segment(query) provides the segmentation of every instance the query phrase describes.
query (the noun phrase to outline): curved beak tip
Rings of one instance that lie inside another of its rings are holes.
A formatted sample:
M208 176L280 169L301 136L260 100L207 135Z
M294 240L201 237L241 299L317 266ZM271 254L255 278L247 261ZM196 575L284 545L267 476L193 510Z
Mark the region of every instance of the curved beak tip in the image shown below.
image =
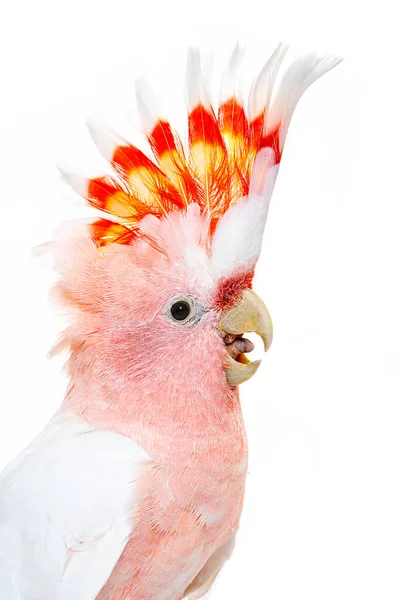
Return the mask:
M262 338L264 346L264 351L267 352L270 348L272 344L273 340L273 333L272 331L270 335L263 336Z
M245 333L252 332L258 334L262 339L265 352L267 352L271 346L273 338L273 329L270 315L265 305L258 295L250 289L243 290L243 292L240 302L228 311L224 313L220 322L220 328L223 333L241 337ZM251 378L257 370L261 362L260 360L250 362L245 358L239 361L230 357L225 368L228 383L233 386L238 385Z
M256 372L261 364L261 360L257 360L246 364L230 359L230 363L226 369L226 379L230 386L237 386L251 378Z

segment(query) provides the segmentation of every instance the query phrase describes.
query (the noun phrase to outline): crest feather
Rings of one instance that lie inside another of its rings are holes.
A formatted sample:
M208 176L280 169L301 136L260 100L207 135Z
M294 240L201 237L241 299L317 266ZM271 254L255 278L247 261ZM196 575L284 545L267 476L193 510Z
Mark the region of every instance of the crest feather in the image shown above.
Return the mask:
M211 236L228 209L250 195L267 195L262 207L266 206L272 191L288 128L295 106L308 86L341 61L336 58L327 58L312 54L300 57L293 61L282 78L271 103L272 91L288 48L281 43L267 61L254 82L247 102L243 101L239 85L239 74L243 51L237 43L225 70L218 110L214 110L210 95L210 63L202 66L198 49L189 48L187 67L188 146L183 143L168 121L161 117L151 90L144 80L137 81L137 103L142 125L155 158L151 160L140 150L113 132L92 124L88 127L101 155L110 163L113 175L86 180L76 175L64 174L64 178L96 208L107 213L108 219L100 219L92 225L92 235L98 246L115 242L129 244L139 233L141 219L148 213L160 218L195 203L209 219Z

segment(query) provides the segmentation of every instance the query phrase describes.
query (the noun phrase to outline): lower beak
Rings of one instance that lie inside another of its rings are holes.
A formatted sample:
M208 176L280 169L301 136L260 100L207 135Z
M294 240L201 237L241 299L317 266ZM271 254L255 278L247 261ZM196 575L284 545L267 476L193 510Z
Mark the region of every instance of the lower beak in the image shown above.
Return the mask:
M241 300L234 307L223 313L219 326L225 340L232 340L228 344L229 355L226 359L225 370L228 383L232 386L236 386L251 378L255 373L262 361L258 360L252 362L248 360L243 352L235 357L231 356L235 352L230 352L230 346L234 348L235 342L241 347L243 340L246 346L253 346L243 339L243 333L253 332L259 335L263 340L265 352L269 349L271 345L273 336L273 328L270 315L265 305L258 295L250 289L243 290Z

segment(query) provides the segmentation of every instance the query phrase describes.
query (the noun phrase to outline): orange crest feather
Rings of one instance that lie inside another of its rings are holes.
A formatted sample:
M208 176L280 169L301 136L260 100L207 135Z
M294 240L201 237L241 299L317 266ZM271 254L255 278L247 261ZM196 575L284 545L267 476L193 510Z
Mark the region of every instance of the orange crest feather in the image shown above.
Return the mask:
M281 159L286 132L295 106L303 92L314 80L337 64L338 59L331 59L312 54L301 57L292 63L282 79L275 102L271 106L271 97L277 74L287 49L281 44L267 62L253 84L248 102L248 108L244 106L237 91L237 71L241 57L241 49L237 46L230 59L223 82L226 91L217 111L213 109L204 85L198 52L190 49L188 79L189 90L188 143L187 149L168 121L152 114L153 98L146 102L138 96L138 101L148 141L154 156L153 161L136 147L115 136L110 136L110 152L105 134L97 130L93 136L98 146L104 145L103 154L110 162L114 175L88 180L85 196L90 205L106 213L109 217L96 221L91 227L93 238L99 246L114 242L128 244L139 234L139 224L142 218L150 214L160 218L174 211L184 210L190 203L198 203L202 213L208 216L211 234L215 231L218 222L230 206L248 194L255 160L261 148L272 149L273 164L277 165ZM77 184L79 177L67 176L68 182Z

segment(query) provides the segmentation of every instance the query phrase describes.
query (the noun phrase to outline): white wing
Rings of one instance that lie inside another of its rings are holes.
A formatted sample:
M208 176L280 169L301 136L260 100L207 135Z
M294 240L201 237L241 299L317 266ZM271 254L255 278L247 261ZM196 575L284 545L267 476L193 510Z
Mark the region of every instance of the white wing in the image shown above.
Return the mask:
M140 491L140 481L149 459L145 451L130 439L113 433L96 430L73 415L58 413L36 440L4 471L0 478L0 600L93 600L109 577L125 546L133 526L132 521Z

